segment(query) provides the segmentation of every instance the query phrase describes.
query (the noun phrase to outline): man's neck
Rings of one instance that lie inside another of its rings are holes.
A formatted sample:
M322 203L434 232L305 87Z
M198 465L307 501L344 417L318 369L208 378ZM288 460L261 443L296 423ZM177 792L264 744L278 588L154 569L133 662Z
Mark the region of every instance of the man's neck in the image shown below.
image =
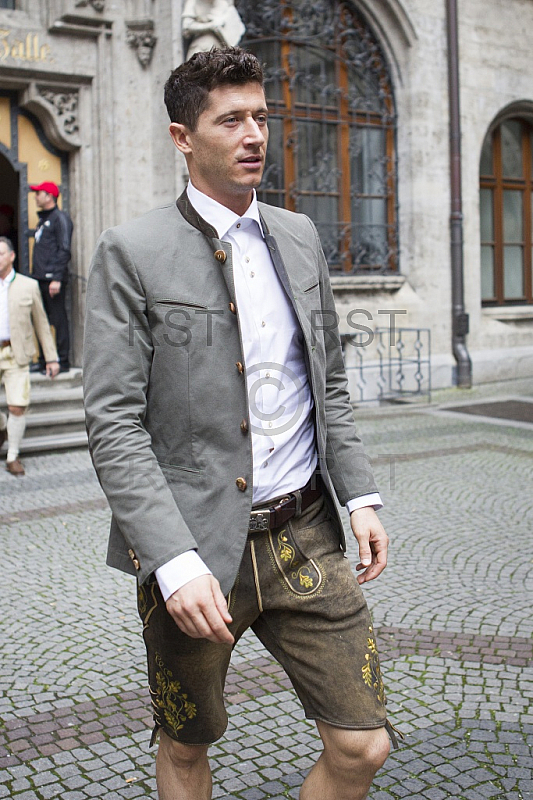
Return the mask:
M248 193L241 195L226 197L220 197L208 187L199 187L193 180L189 178L190 182L195 189L203 194L231 211L240 217L244 215L253 201L254 193L253 188Z
M251 202L243 213L239 215L234 211L213 198L197 189L191 181L186 189L188 198L193 207L202 219L217 232L219 238L223 238L230 228L242 218L249 218L253 219L261 226L255 193L253 191Z
M14 271L13 267L10 267L8 271L4 273L5 274L0 273L0 280L2 280L2 282L5 282L12 279L12 272L14 275Z

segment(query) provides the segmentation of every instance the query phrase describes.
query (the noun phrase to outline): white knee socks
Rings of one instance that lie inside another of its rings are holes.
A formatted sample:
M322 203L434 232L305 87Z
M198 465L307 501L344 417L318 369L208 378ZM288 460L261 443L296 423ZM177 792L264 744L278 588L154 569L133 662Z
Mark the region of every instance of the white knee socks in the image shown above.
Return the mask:
M18 416L10 413L7 422L8 446L7 461L10 462L15 460L18 456L26 425L26 418L25 414Z

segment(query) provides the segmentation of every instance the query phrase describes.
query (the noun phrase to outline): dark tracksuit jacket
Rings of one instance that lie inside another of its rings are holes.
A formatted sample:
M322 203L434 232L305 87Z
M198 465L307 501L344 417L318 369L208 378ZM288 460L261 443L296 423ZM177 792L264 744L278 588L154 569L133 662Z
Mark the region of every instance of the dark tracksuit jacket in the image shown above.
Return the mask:
M73 225L68 215L57 207L52 209L39 211L39 222L36 229L32 277L40 281L60 281L64 284L68 279L68 266L71 259L71 240Z

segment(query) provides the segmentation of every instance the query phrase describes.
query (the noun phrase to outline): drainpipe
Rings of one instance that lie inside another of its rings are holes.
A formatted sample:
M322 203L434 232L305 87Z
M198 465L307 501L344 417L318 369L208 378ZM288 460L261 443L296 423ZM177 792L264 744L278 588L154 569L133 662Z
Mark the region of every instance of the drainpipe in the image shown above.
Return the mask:
M451 204L450 227L451 250L452 304L452 338L453 354L457 362L456 383L458 387L467 388L472 387L472 366L466 345L466 337L469 331L469 318L464 305L463 221L461 177L461 132L459 82L459 62L457 0L446 0L447 22L449 99L450 125L450 174Z

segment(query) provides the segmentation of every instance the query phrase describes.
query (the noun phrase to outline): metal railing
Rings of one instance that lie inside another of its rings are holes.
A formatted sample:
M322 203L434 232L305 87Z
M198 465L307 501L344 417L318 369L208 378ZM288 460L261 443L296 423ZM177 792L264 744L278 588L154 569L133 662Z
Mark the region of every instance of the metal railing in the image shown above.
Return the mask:
M363 403L392 403L421 398L431 399L431 342L430 329L409 327L381 328L377 327L372 331L341 335L341 339L351 398L355 405Z

